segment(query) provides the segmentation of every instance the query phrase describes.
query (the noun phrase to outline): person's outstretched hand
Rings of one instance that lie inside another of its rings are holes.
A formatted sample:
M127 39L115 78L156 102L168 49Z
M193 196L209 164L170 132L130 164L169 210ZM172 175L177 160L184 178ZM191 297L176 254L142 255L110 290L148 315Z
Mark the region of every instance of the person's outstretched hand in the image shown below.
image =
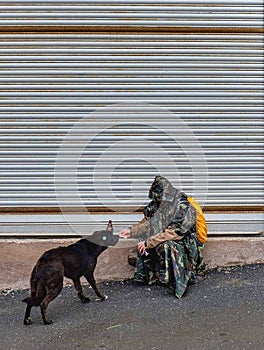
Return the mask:
M119 236L120 238L124 238L126 239L131 237L131 233L129 228L125 229L124 228L121 232L120 230Z

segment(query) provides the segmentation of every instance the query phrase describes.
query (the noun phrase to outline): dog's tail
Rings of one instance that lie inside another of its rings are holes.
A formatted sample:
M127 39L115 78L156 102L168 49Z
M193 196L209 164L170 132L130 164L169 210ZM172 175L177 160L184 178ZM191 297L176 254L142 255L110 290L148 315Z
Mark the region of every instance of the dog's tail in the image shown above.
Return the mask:
M22 300L22 302L26 303L31 306L39 306L45 297L46 295L46 289L44 285L45 284L41 282L43 281L38 281L37 288L35 295L32 295Z

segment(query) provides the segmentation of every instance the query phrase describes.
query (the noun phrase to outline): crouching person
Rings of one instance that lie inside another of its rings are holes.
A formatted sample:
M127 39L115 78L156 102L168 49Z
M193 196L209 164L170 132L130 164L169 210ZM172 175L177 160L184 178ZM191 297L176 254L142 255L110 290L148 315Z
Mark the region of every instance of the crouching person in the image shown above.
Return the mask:
M174 188L170 182L165 178L160 176L156 176L149 191L150 202L144 209L144 218L138 223L133 225L126 229L122 230L118 235L122 238L144 238L138 243L137 252L136 267L134 281L150 284L158 281L172 288L177 298L181 298L185 292L188 285L193 284L203 274L204 268L204 263L202 254L202 250L207 237L207 229L205 219L198 203L184 193Z

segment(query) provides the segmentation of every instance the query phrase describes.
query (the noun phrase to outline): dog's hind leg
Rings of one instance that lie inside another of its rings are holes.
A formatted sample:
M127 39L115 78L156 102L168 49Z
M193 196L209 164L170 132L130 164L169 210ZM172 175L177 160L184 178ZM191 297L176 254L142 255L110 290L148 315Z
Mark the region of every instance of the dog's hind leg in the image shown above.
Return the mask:
M43 301L40 306L41 310L41 313L44 324L47 325L51 324L54 322L51 320L47 320L46 315L46 311L48 304L48 303L52 300L48 299L44 301ZM54 296L53 300L55 298Z
M30 316L32 306L39 306L42 301L45 297L46 295L46 291L44 286L40 281L37 285L36 289L33 292L33 294L31 290L31 296L24 299L23 302L27 303L24 320L24 325L31 325L32 323Z
M107 296L102 294L102 293L99 289L94 278L93 273L88 273L83 276L87 279L87 280L95 292L98 297L99 297L101 301L107 300L108 298Z
M60 293L63 287L63 275L60 281L57 280L57 282L58 283L47 286L46 285L47 294L43 300L40 305L42 318L45 325L48 325L53 323L52 320L48 320L46 317L46 310L48 306L49 303L57 297Z
M82 288L80 281L80 280L78 277L77 279L73 279L74 286L77 292L77 294L82 303L86 303L90 301L90 299L89 298L84 296Z
M27 301L27 305L25 313L24 321L24 325L30 325L32 324L32 320L31 320L30 316L32 305L30 301ZM26 300L25 301L26 303Z
M40 306L41 310L41 313L44 324L47 325L52 324L53 322L52 320L48 320L46 317L46 310L49 303L54 299L55 299L60 292L62 290L57 290L57 289L52 292L49 292L48 294L42 302Z

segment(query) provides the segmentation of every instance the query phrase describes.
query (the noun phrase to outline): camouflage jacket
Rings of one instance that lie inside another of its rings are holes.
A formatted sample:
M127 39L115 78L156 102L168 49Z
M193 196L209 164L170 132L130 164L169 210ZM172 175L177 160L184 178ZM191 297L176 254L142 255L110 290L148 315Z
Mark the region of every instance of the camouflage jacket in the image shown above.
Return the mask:
M145 217L138 223L131 226L130 229L132 237L146 237L146 249L153 248L164 241L171 240L180 240L185 236L193 232L196 232L196 213L194 208L190 204L185 193L175 189L167 179L159 176L155 178L150 190L150 197L152 200L144 210ZM158 206L155 200L155 192L158 187L160 192L159 195L163 198Z

